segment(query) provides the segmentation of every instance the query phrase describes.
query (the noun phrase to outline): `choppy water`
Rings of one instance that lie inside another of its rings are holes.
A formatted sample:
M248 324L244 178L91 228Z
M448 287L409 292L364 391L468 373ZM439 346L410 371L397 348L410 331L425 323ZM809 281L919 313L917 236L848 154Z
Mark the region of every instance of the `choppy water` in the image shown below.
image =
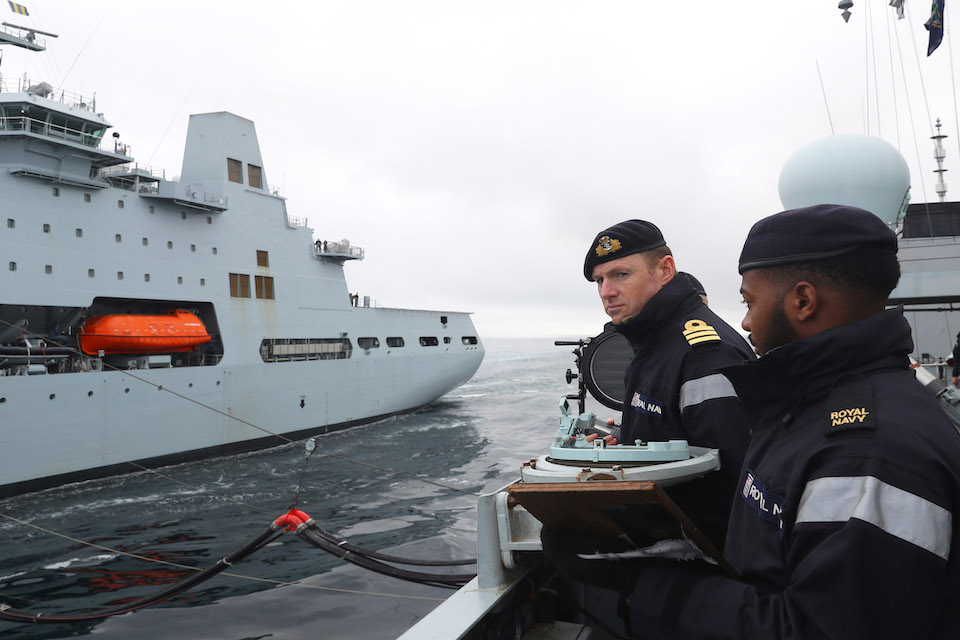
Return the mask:
M521 462L544 452L555 430L559 396L573 391L562 375L573 363L569 347L555 347L551 340L488 340L486 358L474 379L420 412L322 437L303 475L301 507L326 529L361 546L414 557L459 558L475 556L475 497L469 494L497 489L517 475ZM221 575L164 604L98 622L27 626L0 622L0 635L6 639L67 637L241 639L266 638L395 638L453 592L404 582L356 568L311 547L290 533L230 570L257 580ZM291 445L263 452L165 468L161 471L79 484L0 501L0 512L75 539L151 558L198 567L209 566L253 537L290 504L304 467L304 450ZM0 518L0 601L21 609L61 613L107 607L150 593L181 578L189 571L96 548ZM320 450L445 484L448 489L319 454Z

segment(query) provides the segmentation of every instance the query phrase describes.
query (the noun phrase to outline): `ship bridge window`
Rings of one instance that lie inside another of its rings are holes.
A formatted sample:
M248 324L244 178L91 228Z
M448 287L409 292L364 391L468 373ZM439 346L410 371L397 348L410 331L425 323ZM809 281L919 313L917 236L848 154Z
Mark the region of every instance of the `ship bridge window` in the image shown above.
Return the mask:
M438 337L428 336L426 337L420 337L419 340L421 346L439 346L439 342Z
M474 345L478 344L478 340L476 336L463 336L462 339L462 344L467 345Z
M395 348L399 348L404 346L404 341L402 337L388 337L386 340L388 347Z
M230 293L231 297L250 298L250 276L246 274L229 273Z
M259 299L275 299L274 286L274 281L273 277L263 276L255 276L255 281L256 297Z
M379 348L380 344L379 339L375 337L361 337L357 339L358 348L359 347L363 349Z
M49 135L60 137L83 143L87 143L87 136L83 135L84 121L73 119L68 118L61 114L55 113L51 113L49 129Z
M230 158L227 158L228 180L235 183L243 184L242 163L238 160Z
M308 339L277 338L273 339L265 339L261 342L260 353L262 360L267 363L312 360L349 359L353 351L349 338L314 338Z
M250 187L258 188L262 188L262 168L256 165L248 164L248 183Z
M84 126L85 132L83 143L89 146L95 147L98 146L105 130L98 124L87 124Z

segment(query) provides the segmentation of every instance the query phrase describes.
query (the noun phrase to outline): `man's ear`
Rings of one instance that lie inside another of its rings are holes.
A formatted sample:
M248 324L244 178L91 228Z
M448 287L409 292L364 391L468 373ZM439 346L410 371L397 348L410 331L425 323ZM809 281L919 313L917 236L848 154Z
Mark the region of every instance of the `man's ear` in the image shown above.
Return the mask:
M804 323L808 322L815 317L819 310L819 306L821 301L815 286L805 281L800 281L794 285L793 289L788 293L785 306L788 310L787 312L797 323Z
M660 286L663 286L670 282L676 274L676 267L674 259L670 254L661 258L658 264L656 272Z

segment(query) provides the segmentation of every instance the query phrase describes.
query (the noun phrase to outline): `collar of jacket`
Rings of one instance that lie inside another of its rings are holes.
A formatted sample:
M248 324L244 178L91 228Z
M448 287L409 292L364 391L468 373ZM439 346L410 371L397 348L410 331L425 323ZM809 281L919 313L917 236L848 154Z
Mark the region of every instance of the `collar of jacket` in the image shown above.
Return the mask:
M626 321L618 325L614 325L615 330L622 334L636 347L652 340L663 325L679 314L685 314L703 303L696 291L687 279L675 277L665 285L650 299L639 313Z
M827 394L835 381L843 374L853 372L865 374L884 369L904 369L909 365L908 354L914 349L910 327L903 316L902 307L896 307L776 348L757 360L724 368L720 370L733 384L746 411L757 421L761 416L784 411L788 413Z

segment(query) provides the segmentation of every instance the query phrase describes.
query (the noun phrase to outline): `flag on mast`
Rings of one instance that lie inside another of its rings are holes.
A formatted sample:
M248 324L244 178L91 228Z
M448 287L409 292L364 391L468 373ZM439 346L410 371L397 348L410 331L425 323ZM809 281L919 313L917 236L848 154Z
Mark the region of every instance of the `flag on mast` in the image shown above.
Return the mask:
M895 8L897 13L898 20L901 20L905 18L905 9L904 5L906 0L890 0L889 5Z
M943 24L944 6L945 0L934 0L931 9L931 14L930 18L924 25L930 33L929 38L928 51L927 55L929 56L938 48L942 41L943 35Z
M29 13L26 7L23 5L15 3L11 0L8 0L8 3L12 12L25 16L29 16Z

